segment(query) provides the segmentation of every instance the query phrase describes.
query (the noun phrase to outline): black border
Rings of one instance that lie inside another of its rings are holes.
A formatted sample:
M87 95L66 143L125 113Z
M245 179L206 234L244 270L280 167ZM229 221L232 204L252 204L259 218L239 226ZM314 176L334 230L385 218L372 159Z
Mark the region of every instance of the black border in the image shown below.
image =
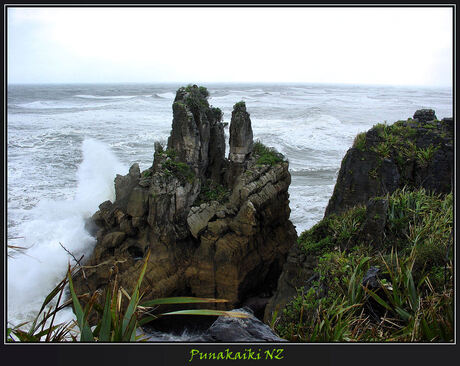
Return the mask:
M5 326L2 330L1 359L15 364L62 365L70 366L77 365L126 365L130 363L153 365L179 365L217 362L208 360L188 362L191 348L198 348L204 352L220 352L228 348L235 353L249 348L263 351L267 349L284 348L284 359L270 361L278 365L293 365L297 363L309 365L393 365L429 365L441 362L445 364L460 360L460 346L455 343L447 344L413 343L393 344L379 343L354 344L350 343L330 344L302 344L298 343L276 344L257 344L245 345L240 343L224 344L212 344L202 343L196 345L178 342L166 344L100 344L96 345L82 344L16 344L5 343ZM4 116L2 150L5 163L7 159L6 143L7 139L7 33L7 12L9 7L98 7L215 7L314 7L334 8L349 7L399 7L403 8L422 7L448 7L453 8L453 108L453 116L456 120L456 4L422 4L418 3L394 4L285 4L258 5L250 4L221 4L217 5L195 4L26 4L12 1L4 4L4 65L3 74ZM7 180L6 164L4 164L3 175L3 190L2 201L4 209L2 232L4 240L2 286L5 302L1 304L4 317L4 324L6 324L6 276L7 252L6 244L7 212L5 204L7 200L6 184ZM259 361L217 361L221 363L242 364L254 363ZM456 122L455 125L454 138L455 146L454 167L456 173ZM456 236L456 209L454 209L454 241ZM456 287L456 249L455 252L455 273L454 284ZM414 26L435 26L435 24L419 25L414 23ZM454 203L456 195L456 186L454 182ZM455 290L455 305L457 299Z

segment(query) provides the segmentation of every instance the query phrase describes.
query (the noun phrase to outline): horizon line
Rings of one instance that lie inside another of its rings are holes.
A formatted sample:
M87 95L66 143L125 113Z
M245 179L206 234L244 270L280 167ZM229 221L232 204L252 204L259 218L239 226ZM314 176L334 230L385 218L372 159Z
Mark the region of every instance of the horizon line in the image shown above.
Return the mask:
M19 85L85 85L94 84L92 85L114 84L182 84L186 85L193 84L269 84L273 85L280 84L311 85L336 85L351 86L400 87L442 88L447 89L454 89L454 84L446 85L437 85L415 84L398 84L366 83L333 82L299 81L192 81L115 81L55 81L33 82L28 82L10 82L4 83L8 86Z

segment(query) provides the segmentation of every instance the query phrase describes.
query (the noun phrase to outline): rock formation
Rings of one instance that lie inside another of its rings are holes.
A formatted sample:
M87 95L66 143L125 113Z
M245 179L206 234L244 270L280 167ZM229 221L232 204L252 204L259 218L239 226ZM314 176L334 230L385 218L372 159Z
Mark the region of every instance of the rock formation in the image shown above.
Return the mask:
M397 122L389 126L380 124L356 137L353 147L349 149L342 161L334 191L325 212L325 219L334 214L340 214L358 205L366 206L364 223L359 233L360 237L369 244L377 247L381 245L389 201L383 198L376 198L393 192L399 188L413 189L422 188L435 193L450 193L453 186L453 119L448 117L438 121L432 109L418 110L410 120ZM273 314L282 311L285 304L297 294L297 289L308 288L315 274L314 270L318 262L318 256L305 254L298 245L294 245L290 250L278 283L277 290L265 309L265 322L271 321ZM317 232L321 233L322 228L318 227Z
M245 102L240 102L235 105L232 115L230 130L230 138L229 142L230 146L229 161L229 168L227 172L227 183L232 186L236 179L246 167L248 158L252 152L253 144L253 136L250 117L246 110Z
M232 308L241 304L249 297L269 296L274 289L288 250L296 240L296 232L289 218L290 213L288 188L291 180L287 161L271 165L257 164L257 157L252 152L253 137L250 119L243 102L235 105L230 126L230 159L225 159L225 142L221 111L208 105L206 88L194 86L178 89L173 106L172 130L166 149L156 142L153 165L141 173L137 164L133 165L126 176L117 176L115 180L116 200L103 202L92 218L98 227L96 247L86 265L83 275L74 280L78 294L105 288L116 275L120 285L126 289L134 288L145 254L151 250L149 262L141 289L145 300L158 297L183 296L213 297L229 300L225 308ZM230 180L228 172L232 172Z
M377 125L362 136L348 152L343 159L334 191L325 212L326 217L332 213L339 213L358 204L366 204L369 198L394 192L398 188L406 187L411 188L424 188L429 191L440 193L450 193L453 181L453 118L446 118L441 121L437 121L434 110L429 109L417 110L413 118L406 121L399 121L391 126Z

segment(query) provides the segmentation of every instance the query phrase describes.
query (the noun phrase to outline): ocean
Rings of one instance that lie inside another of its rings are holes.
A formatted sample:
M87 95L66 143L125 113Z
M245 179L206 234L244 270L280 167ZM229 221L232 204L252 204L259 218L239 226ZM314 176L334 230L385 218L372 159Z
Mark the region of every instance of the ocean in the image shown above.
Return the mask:
M12 325L33 319L47 293L64 277L70 257L59 244L64 246L77 257L90 255L96 240L85 231L84 220L92 215L103 201L114 198L113 180L116 174L126 175L131 164L138 162L142 171L152 165L155 141L166 142L171 130L173 98L180 84L127 84L9 85L7 97L7 245L29 248L21 253L10 249L8 259L8 282L7 286L8 322ZM335 183L342 158L352 144L356 134L367 130L377 123L392 123L412 116L417 109L432 108L439 119L453 116L452 90L408 87L311 84L223 84L203 84L210 92L209 104L222 109L225 122L229 122L233 105L243 99L251 116L254 138L277 149L288 158L292 177L290 192L291 219L299 234L312 226L322 218ZM72 315L70 309L60 313L57 322L71 319Z

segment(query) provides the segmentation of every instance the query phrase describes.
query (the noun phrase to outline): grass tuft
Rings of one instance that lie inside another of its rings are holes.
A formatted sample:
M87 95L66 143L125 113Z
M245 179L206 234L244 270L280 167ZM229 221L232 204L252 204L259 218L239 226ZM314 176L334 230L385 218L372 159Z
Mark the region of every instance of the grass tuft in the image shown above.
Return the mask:
M286 161L284 155L278 152L273 148L268 147L259 141L255 141L253 147L253 154L256 158L256 164L261 165L274 165L284 161Z

